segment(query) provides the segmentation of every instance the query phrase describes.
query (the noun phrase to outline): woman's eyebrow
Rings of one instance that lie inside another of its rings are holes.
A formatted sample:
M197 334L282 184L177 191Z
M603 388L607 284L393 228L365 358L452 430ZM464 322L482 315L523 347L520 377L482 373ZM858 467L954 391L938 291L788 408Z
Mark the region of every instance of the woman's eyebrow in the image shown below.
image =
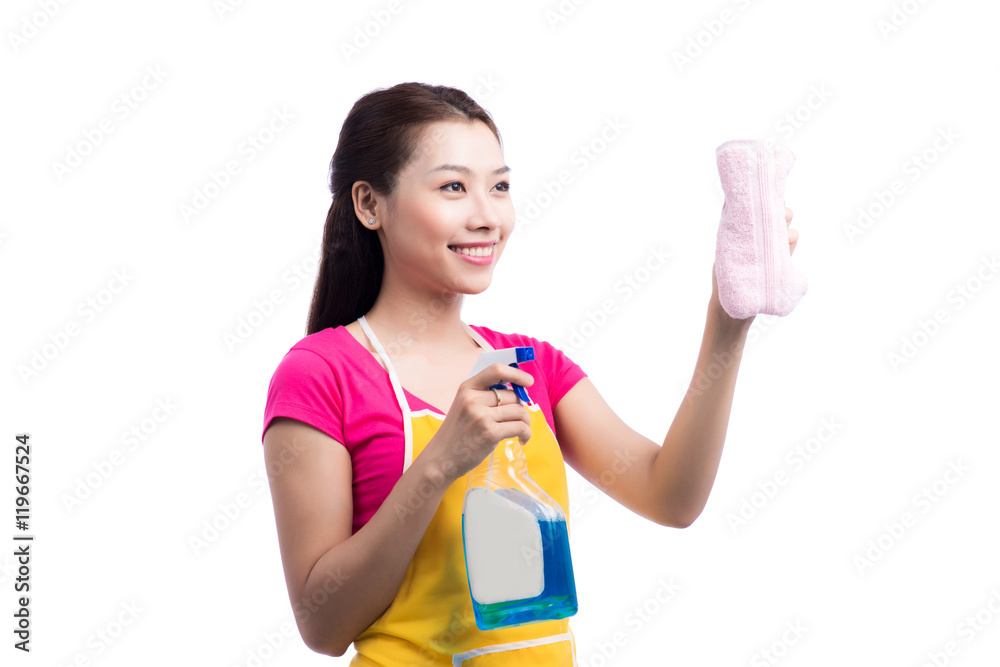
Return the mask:
M427 176L434 172L442 170L448 170L457 171L471 176L474 172L468 167L461 165L443 164L427 172ZM493 171L491 175L496 175L513 171L506 165Z

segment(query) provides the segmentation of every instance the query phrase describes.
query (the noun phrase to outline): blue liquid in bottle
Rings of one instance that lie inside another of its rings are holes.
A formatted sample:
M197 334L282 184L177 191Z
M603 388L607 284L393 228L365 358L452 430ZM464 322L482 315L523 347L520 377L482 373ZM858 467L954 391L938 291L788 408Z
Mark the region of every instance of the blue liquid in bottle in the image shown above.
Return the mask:
M552 510L542 506L522 492L515 489L501 488L494 492L528 511L535 517L541 538L541 558L543 565L543 579L542 590L537 596L482 604L472 595L473 609L477 626L481 629L516 626L541 621L565 618L576 614L578 610L566 521L560 516L553 516ZM465 513L462 514L463 538L467 537ZM467 557L466 562L467 577L470 575ZM497 576L502 577L504 573L497 572Z

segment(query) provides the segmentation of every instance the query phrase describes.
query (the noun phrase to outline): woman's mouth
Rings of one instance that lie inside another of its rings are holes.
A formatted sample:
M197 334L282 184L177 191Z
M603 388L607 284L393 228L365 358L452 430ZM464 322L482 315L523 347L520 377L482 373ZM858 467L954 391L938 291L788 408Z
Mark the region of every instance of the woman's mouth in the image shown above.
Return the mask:
M489 245L487 246L478 246L462 248L458 248L454 246L449 246L449 249L459 254L476 257L487 257L492 256L493 250L493 245Z
M480 265L486 265L491 263L493 258L493 244L486 246L477 246L460 248L453 246L449 246L449 250L458 255L467 261Z

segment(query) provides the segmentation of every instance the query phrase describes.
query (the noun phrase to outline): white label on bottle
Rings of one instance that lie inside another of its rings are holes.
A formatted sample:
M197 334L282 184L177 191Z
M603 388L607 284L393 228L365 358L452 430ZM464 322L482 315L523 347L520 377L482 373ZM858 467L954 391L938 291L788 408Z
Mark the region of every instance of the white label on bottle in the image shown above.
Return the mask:
M485 604L537 597L544 589L544 566L542 550L541 531L536 518L531 512L495 492L473 487L466 495L464 509L465 545L472 596L480 603Z

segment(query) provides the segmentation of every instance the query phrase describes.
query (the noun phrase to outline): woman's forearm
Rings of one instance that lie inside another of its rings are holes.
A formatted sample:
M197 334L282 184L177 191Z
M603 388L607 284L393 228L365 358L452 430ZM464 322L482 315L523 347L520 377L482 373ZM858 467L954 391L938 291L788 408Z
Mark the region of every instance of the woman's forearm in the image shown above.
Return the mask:
M350 644L388 608L400 588L414 554L430 523L450 482L438 471L428 456L418 456L402 475L375 514L358 532L328 550L316 563L306 579L300 600L292 600L296 618L304 639L313 650L329 655L342 656Z
M653 464L651 485L660 495L658 500L674 518L674 525L689 526L704 509L718 470L731 411L738 371L749 327L753 319L733 320L713 302L709 307L702 343L692 380Z

